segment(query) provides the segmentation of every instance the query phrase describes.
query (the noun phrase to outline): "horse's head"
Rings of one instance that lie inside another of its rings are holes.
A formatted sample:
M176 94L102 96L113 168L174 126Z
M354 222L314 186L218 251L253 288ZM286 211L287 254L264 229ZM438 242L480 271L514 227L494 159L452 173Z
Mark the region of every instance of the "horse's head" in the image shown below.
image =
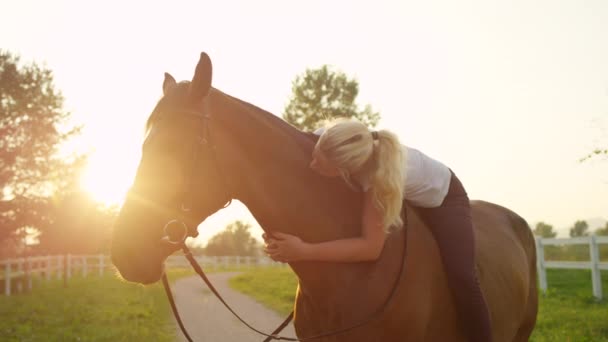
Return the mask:
M210 114L208 109L210 100L212 67L209 57L202 53L191 82L177 82L167 73L163 85L163 96L148 120L147 135L142 148L142 155L133 185L115 223L112 247L112 261L125 279L142 283L156 282L162 276L164 259L180 247L176 242L181 242L188 236L197 236L197 225L231 199L218 164L213 137L210 131Z

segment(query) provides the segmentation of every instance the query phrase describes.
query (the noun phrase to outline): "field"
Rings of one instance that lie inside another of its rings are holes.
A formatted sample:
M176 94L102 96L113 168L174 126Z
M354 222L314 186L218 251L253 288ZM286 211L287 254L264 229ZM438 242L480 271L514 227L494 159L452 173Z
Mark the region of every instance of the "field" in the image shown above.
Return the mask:
M116 276L108 274L104 276L73 277L64 289L63 281L55 280L48 281L38 280L30 294L16 295L8 297L0 296L0 334L2 342L25 341L31 342L56 341L175 341L175 328L172 324L170 310L162 286L158 284L144 287L118 280ZM171 271L170 279L192 274L184 271Z
M575 342L593 342L608 341L608 299L598 303L591 295L591 280L590 272L583 270L548 270L547 275L549 290L546 295L541 295L538 319L531 341L540 342L570 341ZM293 302L297 280L289 268L269 268L262 270L254 270L243 274L231 280L232 287L255 298L269 307L284 314L289 313ZM602 272L604 296L608 296L608 272Z
M176 331L173 325L168 305L161 284L146 287L122 282L112 275L101 277L91 276L87 278L73 277L65 289L62 281L53 280L49 282L39 280L30 294L7 297L0 296L0 335L3 342L24 341L174 341ZM572 270L548 270L549 292L545 295L541 295L538 322L531 341L539 342L558 341L608 341L608 301L596 302L591 296L590 271ZM274 267L251 269L232 279L231 286L251 296L285 316L291 309L297 280L289 268ZM173 271L170 275L171 279L193 274L186 271ZM608 274L603 273L603 293L608 296Z

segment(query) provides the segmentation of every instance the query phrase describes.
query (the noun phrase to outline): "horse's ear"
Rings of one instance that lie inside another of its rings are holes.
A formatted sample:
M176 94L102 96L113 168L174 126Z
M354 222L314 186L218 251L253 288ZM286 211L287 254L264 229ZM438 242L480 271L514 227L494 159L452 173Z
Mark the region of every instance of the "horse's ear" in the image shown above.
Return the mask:
M208 93L211 86L212 74L212 68L211 61L209 57L206 53L202 52L198 63L195 72L194 76L191 83L191 94L195 100L202 100Z
M165 73L164 75L164 79L162 87L163 89L163 94L166 95L170 89L174 87L176 84L177 83L175 79L169 73Z

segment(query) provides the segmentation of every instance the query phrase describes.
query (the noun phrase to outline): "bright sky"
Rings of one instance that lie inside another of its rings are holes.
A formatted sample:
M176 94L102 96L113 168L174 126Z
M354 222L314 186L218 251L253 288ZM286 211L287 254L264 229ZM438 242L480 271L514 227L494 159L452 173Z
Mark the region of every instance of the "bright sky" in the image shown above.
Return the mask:
M563 232L578 219L608 218L608 159L581 163L577 161L597 146L608 146L608 4L605 0L585 1L449 1L250 1L246 0L146 2L112 1L0 1L0 48L20 54L25 61L43 62L54 71L57 87L63 91L68 109L86 126L79 147L93 150L88 187L103 200L119 199L131 182L138 159L144 122L161 94L163 72L168 71L179 80L190 79L201 50L210 53L214 66L214 87L280 115L290 93L292 79L307 68L330 64L360 81L360 104L370 104L382 114L381 128L390 128L399 134L403 142L421 150L451 167L463 181L471 198L491 201L513 209L533 224L542 220ZM208 219L199 229L202 241L223 229L226 224L237 218L255 222L242 204L238 203Z

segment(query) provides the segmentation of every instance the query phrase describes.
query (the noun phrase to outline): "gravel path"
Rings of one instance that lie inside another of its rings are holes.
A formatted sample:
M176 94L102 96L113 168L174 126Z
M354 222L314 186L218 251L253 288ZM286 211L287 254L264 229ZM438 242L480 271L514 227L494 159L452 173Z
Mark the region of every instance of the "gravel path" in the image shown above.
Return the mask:
M246 342L250 341L259 342L263 341L264 337L250 330L228 311L206 286L198 276L178 279L173 286L174 294L177 306L185 326L193 340L197 342ZM230 288L227 280L239 273L218 273L209 275L209 279L230 306L246 321L258 330L269 333L277 327L285 318L260 304L251 298ZM291 337L295 336L292 323L282 331L281 335ZM175 321L177 341L187 341Z

